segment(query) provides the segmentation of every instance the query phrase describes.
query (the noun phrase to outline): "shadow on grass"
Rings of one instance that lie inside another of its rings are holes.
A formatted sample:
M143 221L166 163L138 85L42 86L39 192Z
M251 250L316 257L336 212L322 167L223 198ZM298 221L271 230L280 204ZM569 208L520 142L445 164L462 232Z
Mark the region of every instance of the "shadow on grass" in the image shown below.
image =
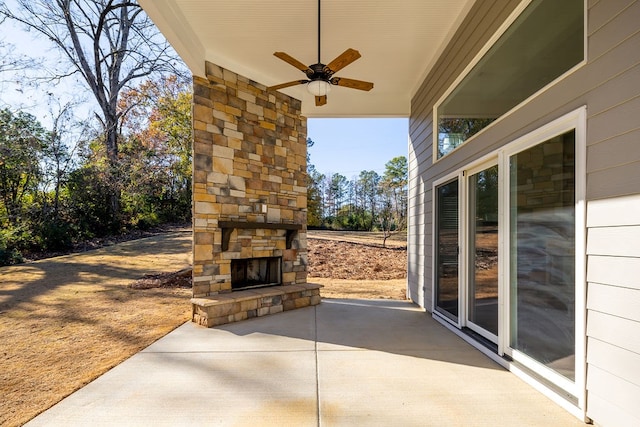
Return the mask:
M126 242L96 250L38 261L32 263L0 268L0 313L11 310L22 304L31 302L37 304L37 297L55 294L56 290L69 285L78 285L77 292L82 292L84 286L87 292L93 292L92 286L96 285L105 288L114 289L125 288L120 284L112 284L127 280L135 280L147 273L154 273L135 263L136 259L146 257L152 258L157 255L173 255L188 254L191 249L191 242L185 238L191 232L183 232L157 236ZM176 269L185 266L176 264Z

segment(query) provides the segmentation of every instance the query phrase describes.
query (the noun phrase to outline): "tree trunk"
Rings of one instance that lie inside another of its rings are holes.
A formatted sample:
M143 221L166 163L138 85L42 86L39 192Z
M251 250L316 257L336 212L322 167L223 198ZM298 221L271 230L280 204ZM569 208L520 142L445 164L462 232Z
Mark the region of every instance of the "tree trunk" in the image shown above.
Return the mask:
M113 118L113 123L108 123L112 120L108 120L106 124L106 149L109 166L109 207L112 218L112 225L116 230L120 227L122 218L121 217L121 179L119 167L117 124Z

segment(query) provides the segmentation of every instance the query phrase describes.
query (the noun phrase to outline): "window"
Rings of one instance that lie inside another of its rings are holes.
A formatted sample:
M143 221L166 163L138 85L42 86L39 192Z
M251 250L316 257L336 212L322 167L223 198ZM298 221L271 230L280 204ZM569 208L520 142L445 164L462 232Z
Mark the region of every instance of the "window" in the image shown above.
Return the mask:
M467 243L468 247L467 326L487 339L497 344L499 311L498 296L498 259L499 255L498 248L498 221L499 211L498 166L495 159L490 165L483 164L480 169L467 171L467 188Z
M437 158L442 158L500 117L584 60L584 0L533 0L500 37L458 82L447 93L442 101L434 107L437 139Z

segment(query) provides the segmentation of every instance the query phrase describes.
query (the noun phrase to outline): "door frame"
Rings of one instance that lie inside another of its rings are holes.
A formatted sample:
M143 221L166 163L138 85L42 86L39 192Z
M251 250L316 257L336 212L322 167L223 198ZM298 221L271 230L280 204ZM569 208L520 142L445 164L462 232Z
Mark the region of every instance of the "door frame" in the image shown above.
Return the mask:
M515 140L500 150L500 165L507 171L510 157L518 153L542 143L554 137L573 130L575 131L575 215L575 286L574 297L575 319L575 338L574 342L575 360L575 378L573 382L521 352L510 347L511 326L510 321L511 300L509 279L510 275L510 264L507 259L510 245L509 190L509 176L506 172L502 174L503 191L504 197L500 197L502 226L502 236L499 240L499 253L504 254L500 274L502 285L501 291L503 296L501 336L499 338L499 354L510 358L532 372L568 392L578 399L578 406L585 409L586 403L586 197L586 107L581 107Z
M462 231L463 233L461 213L462 211L460 196L463 190L463 176L462 171L447 175L433 182L432 187L433 202L432 217L432 277L431 296L432 300L431 309L432 313L447 322L459 328L463 327L462 326L460 313L462 308L461 288L462 282L461 278L463 273L462 267L464 264L461 259L464 255L464 251L458 250L458 312L457 321L439 311L437 305L437 291L436 289L438 281L437 275L438 271L437 265L438 261L437 252L438 254L437 240L438 224L437 226L438 216L436 207L437 201L437 189L440 187L457 179L458 183L458 248L463 248Z
M584 418L586 407L586 178L586 141L587 107L582 106L506 144L500 148L434 181L432 185L432 297L431 312L433 317L440 321L475 347L532 385L569 411ZM529 357L510 348L509 248L509 231L508 162L510 156L570 130L575 130L575 344L575 378L573 382ZM499 196L498 219L499 234L498 241L498 308L498 352L494 353L462 331L466 324L468 297L467 293L468 267L467 257L468 247L467 218L468 214L467 175L492 163L497 159ZM436 237L437 187L458 178L459 193L458 236L460 249L458 264L458 317L457 322L436 311L435 285L437 241ZM560 396L557 391L545 385L547 381L573 395L578 403L573 403Z
M470 275L473 271L469 252L471 237L469 227L471 218L469 217L470 199L470 186L469 181L471 176L494 166L498 166L498 218L500 218L501 196L500 182L502 173L499 161L498 156L494 154L480 163L475 162L463 171L464 181L462 197L464 206L461 208L463 217L463 233L462 240L465 256L464 264L462 266L464 276L462 285L464 296L461 303L463 309L464 315L461 323L463 327L467 327L478 334L498 345L501 326L501 311L500 272L500 264L498 266L498 331L498 335L495 335L469 320L470 292ZM500 238L502 232L500 226L500 222L498 219L498 263L500 263Z

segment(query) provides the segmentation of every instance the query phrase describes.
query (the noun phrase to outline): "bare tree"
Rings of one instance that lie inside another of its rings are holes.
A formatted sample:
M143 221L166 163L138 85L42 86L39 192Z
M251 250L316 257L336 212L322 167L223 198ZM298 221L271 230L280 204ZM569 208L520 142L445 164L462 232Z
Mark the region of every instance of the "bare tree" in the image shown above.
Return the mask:
M40 186L44 194L43 200L47 200L46 194L53 188L53 219L60 220L60 206L61 192L70 172L75 165L75 154L79 146L82 135L86 134L86 124L75 118L74 109L78 106L72 102L61 105L55 100L50 100L49 109L49 115L52 121L52 129L48 132L44 141L43 158L44 175Z
M67 67L55 71L55 79L79 75L89 88L99 107L99 111L96 115L102 126L106 153L112 173L117 175L119 151L118 147L121 117L126 113L118 108L119 96L124 89L131 87L139 79L163 72L175 72L179 67L176 54L138 4L129 0L14 0L18 7L10 7L4 2L0 2L0 17L11 18L49 39L61 54ZM117 217L120 213L120 189L114 188L110 200L112 214ZM117 176L111 181L118 182Z
M15 46L3 39L0 39L0 74L7 75L26 69L26 68L36 66L36 61L23 55L18 55L15 51ZM2 30L0 34L4 34L6 29L7 19L5 15L0 15L0 27ZM0 79L4 81L4 76Z

